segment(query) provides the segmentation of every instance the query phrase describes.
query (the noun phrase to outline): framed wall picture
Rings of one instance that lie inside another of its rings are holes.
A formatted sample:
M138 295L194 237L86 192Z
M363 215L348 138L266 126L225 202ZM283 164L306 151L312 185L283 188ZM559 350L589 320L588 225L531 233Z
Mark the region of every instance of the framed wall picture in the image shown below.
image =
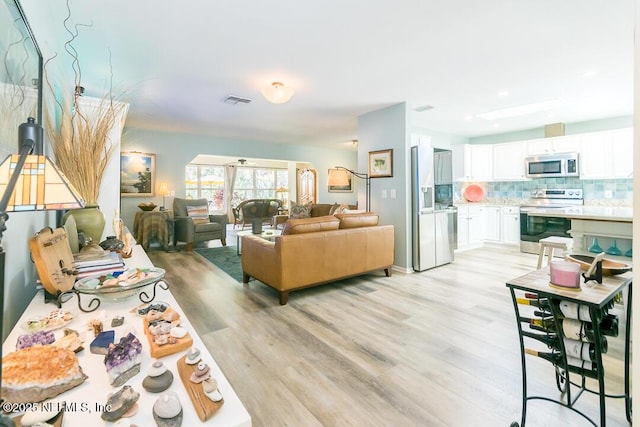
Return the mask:
M155 186L155 154L136 152L121 152L120 172L121 176L120 183L120 192L122 197L153 197Z
M353 192L353 178L352 174L347 172L343 170L333 169L329 169L328 176L331 176L332 171L338 171L339 174L344 175L347 179L347 183L343 185L334 185L328 184L328 192L340 193Z
M369 152L369 175L371 178L384 177L393 177L393 149L384 150L374 151Z

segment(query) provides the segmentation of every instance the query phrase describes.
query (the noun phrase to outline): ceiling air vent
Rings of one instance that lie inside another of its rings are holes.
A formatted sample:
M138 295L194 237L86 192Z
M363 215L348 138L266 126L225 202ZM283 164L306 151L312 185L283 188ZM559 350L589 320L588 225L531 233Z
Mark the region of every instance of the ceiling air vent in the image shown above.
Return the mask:
M415 106L414 111L419 112L423 112L428 111L434 108L433 106L429 105L425 105L417 107L416 108Z
M251 99L241 97L237 96L229 95L224 99L224 103L235 105L238 104L247 104L251 102Z

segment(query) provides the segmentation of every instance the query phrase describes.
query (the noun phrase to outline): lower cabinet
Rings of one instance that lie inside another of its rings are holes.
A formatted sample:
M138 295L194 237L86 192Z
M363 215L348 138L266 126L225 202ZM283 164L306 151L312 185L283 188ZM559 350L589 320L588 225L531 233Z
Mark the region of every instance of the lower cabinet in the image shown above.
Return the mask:
M457 206L458 210L458 220L457 241L459 250L468 249L481 246L485 242L503 243L512 245L520 243L519 206L488 205L486 204L462 204Z
M486 206L485 209L486 233L485 240L496 242L501 242L501 206Z
M515 206L502 206L502 242L508 244L519 244L520 240L520 220L519 207Z
M460 205L458 208L458 249L462 249L474 246L479 246L486 238L486 220L485 205Z

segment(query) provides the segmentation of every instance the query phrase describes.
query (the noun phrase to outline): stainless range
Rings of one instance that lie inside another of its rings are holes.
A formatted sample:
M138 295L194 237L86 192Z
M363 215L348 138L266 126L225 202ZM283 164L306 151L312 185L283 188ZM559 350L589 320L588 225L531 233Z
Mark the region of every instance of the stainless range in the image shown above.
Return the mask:
M532 216L527 213L539 208L552 209L556 208L561 209L565 209L572 206L580 206L584 204L583 194L582 189L542 189L532 191L530 200L524 204L520 206L520 248L521 252L538 254L540 249L539 240L550 236L571 237L570 233L571 220L564 218Z

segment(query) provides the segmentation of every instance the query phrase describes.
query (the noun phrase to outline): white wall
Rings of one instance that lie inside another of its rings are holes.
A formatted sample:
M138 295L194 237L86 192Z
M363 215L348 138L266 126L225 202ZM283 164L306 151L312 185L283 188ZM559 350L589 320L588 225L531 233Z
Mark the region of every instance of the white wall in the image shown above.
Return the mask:
M30 251L28 247L28 240L36 233L46 226L53 226L55 222L55 214L51 212L17 212L10 213L6 225L7 230L3 233L2 246L5 251L4 292L4 306L2 326L2 337L3 341L12 329L35 294L35 286L37 275L34 264L30 258Z

